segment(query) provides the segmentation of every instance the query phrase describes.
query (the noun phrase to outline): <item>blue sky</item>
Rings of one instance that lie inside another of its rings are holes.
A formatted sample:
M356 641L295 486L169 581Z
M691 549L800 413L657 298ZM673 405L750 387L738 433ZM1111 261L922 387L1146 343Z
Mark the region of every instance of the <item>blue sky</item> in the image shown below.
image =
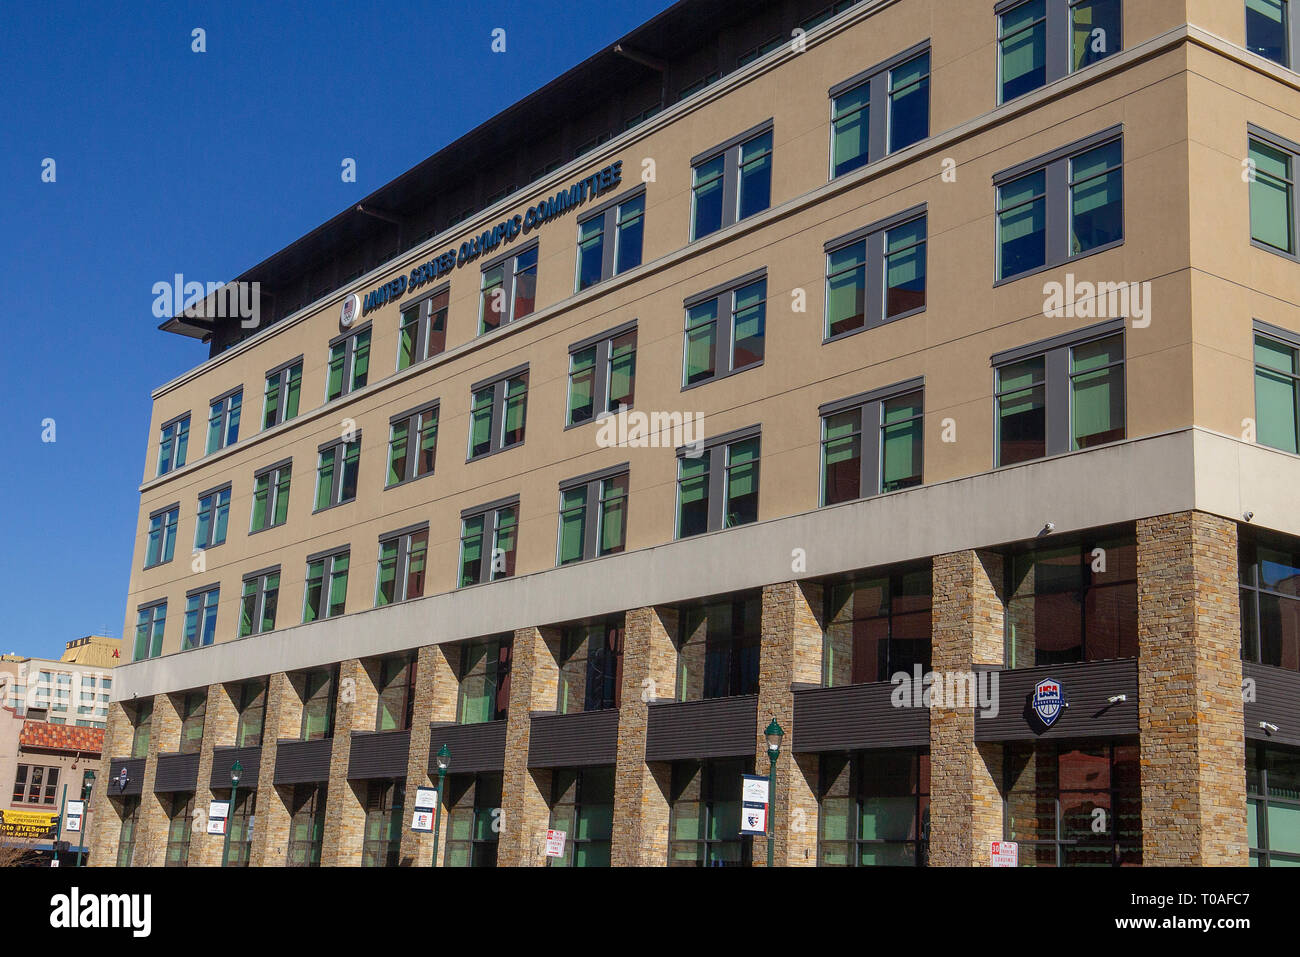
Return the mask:
M205 344L157 331L152 286L177 274L204 282L231 279L666 7L670 0L423 3L8 3L0 39L0 290L4 298L3 399L7 413L0 425L0 573L4 602L0 650L57 658L66 641L91 633L121 634L153 388L206 359ZM342 158L357 159L357 183L340 181ZM506 53L491 53L491 33L506 30ZM194 28L206 30L206 53L191 51ZM54 159L55 182L41 182L44 159ZM42 442L44 419L55 421L55 442Z

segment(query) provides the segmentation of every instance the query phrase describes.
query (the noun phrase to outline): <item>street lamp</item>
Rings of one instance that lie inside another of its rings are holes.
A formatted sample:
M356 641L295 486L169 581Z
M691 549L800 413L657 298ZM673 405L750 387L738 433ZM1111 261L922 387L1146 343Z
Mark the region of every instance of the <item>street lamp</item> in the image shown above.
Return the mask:
M230 770L231 790L231 798L225 822L225 833L222 858L222 867L227 866L233 818L236 804L238 784L242 774L242 764L237 759L232 765Z
M770 763L768 781L769 803L767 846L767 867L774 867L775 827L774 823L776 804L776 799L774 783L775 769L784 732L774 717L764 731Z
M437 805L436 807L434 837L433 860L432 866L437 867L437 862L439 845L440 825L443 812L443 796L445 779L450 762L451 754L447 744L443 743L436 755L436 761L438 769Z

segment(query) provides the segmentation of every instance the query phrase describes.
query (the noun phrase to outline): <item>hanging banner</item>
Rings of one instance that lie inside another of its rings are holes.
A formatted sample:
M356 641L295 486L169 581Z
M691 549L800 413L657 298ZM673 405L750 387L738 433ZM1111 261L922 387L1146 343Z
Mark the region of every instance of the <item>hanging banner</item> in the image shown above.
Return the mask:
M2 809L0 813L0 837L44 840L54 838L57 830L57 814L53 812L37 812Z

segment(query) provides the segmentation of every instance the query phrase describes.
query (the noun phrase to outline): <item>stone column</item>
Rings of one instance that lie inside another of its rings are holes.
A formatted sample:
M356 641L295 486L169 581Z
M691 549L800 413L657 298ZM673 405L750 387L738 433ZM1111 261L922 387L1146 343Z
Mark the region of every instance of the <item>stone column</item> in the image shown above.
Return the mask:
M1137 528L1139 702L1143 864L1197 866L1245 865L1249 864L1244 759L1245 754L1236 522L1199 512L1185 512L1139 520Z
M818 820L817 789L817 754L797 755L793 749L793 683L820 684L822 647L822 587L813 583L787 582L764 587L762 594L762 632L757 717L758 729L755 774L766 774L771 766L763 730L774 717L785 733L775 771L774 788L776 801L774 862L776 866L816 866ZM753 865L766 867L767 837L753 838Z
M155 795L154 788L159 753L178 751L182 721L181 710L184 695L159 694L154 697L150 739L142 785L132 866L162 866L165 862L165 851L169 827L170 794Z
M269 675L262 737L256 826L253 831L249 866L286 866L291 823L290 818L294 786L275 786L274 779L279 739L297 739L301 732L303 702L289 675L281 672Z
M430 725L433 720L451 720L441 716L450 711L454 719L455 697L454 671L449 701L435 700L435 690L447 694L447 659L438 646L423 646L418 651L415 695L410 732L410 744L406 780L406 823L403 827L399 857L401 866L429 866L432 862L433 834L413 831L409 826L418 787L436 786L436 781L429 775Z
M116 772L112 760L129 755L133 737L133 729L127 703L114 702L109 705L100 768L93 785L86 825L89 831L87 866L115 866L119 844L122 815L121 801L109 798L110 777Z
M365 824L364 789L360 794L348 779L352 730L365 731L373 730L377 716L378 692L370 671L361 659L348 659L340 663L326 807L326 815L322 846L322 866L360 866Z
M204 726L194 799L194 808L203 812L195 818L191 835L187 866L220 866L223 841L223 835L208 834L206 828L208 806L213 799L210 783L214 748L234 746L238 715L234 696L238 694L238 683L230 686L217 682L207 688Z
M643 607L626 612L623 673L615 779L614 823L611 854L613 866L664 866L667 862L671 775L670 763L649 763L645 760L649 701L659 698L673 699L676 679L677 652L674 640L679 623L676 608Z
M554 711L557 706L561 633L559 629L533 627L515 630L505 751L502 804L503 825L498 852L498 866L545 866L545 831L549 822L549 805L551 797L551 773L549 769L530 770L528 766L531 713L535 711Z
M931 789L929 863L936 866L988 866L990 841L1002 839L1003 820L1001 795L1002 753L1000 744L978 745L974 741L976 698L969 695L963 707L946 707L940 702L930 708L930 743ZM966 550L934 557L932 575L932 670L943 676L945 686L955 674L972 674L975 664L1002 665L1004 645L1003 560L998 553Z

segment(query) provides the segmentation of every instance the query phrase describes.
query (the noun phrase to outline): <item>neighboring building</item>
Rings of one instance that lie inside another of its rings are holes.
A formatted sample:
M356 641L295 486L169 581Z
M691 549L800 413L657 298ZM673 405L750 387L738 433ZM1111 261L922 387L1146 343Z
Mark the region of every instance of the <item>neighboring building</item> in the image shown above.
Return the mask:
M31 848L47 859L53 851L53 837L14 838L15 826L40 824L59 814L66 800L87 799L99 768L112 681L113 654L121 640L92 636L69 642L62 661L7 654L0 662L0 782L12 787L1 800L0 846ZM82 832L63 832L73 856L81 846Z
M16 716L37 718L52 724L103 729L106 725L113 684L112 669L121 662L120 651L122 639L89 636L69 643L61 660L26 657L9 653L0 660L0 705L12 709Z
M113 638L102 636L91 635L68 642L60 661L103 668L111 668L123 663L121 653L124 642L122 638Z
M1018 841L1021 864L1298 864L1300 856L1300 515L1292 504L1300 479L1300 204L1300 85L1291 4L1280 0L867 0L857 3L684 0L238 278L262 284L258 321L178 316L163 328L209 342L208 360L155 390L128 604L133 661L117 671L92 824L95 863L219 864L223 838L193 825L242 767L228 859L236 865L431 864L432 836L409 828L416 791L435 782L438 749L451 751L440 864L540 865L548 826L569 834L561 864L745 865L765 860L766 840L739 836L741 773L768 770L762 730L774 717L786 731L776 769L776 861L789 865L988 864L991 841ZM931 669L948 689L999 679L993 701L905 695L890 679Z

